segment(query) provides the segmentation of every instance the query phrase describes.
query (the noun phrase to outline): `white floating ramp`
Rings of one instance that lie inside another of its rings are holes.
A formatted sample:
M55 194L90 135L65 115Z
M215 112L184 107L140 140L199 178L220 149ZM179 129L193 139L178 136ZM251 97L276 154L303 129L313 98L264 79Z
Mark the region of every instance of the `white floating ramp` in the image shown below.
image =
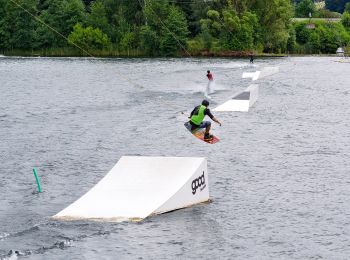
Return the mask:
M242 74L242 78L252 78L253 82L254 81L258 80L260 75L260 71L255 71L257 72L245 72Z
M250 107L252 107L257 100L258 98L258 89L259 89L258 85L254 84L251 84L247 89L242 92L239 93L226 102L219 106L214 109L214 111L225 112L229 111L232 112L248 112Z
M209 200L209 187L207 169L207 162L205 158L182 157L152 157L130 156L123 156L107 175L89 191L76 201L53 217L55 219L69 220L86 219L92 219L104 221L110 221L141 220L151 215L158 214L182 208L188 207L195 204L205 202Z

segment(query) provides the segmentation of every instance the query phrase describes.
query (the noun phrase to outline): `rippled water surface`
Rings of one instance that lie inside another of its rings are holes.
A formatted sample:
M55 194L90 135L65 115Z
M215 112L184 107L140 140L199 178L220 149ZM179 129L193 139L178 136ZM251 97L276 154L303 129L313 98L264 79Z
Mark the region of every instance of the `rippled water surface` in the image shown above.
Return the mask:
M349 259L350 251L350 63L338 63L334 57L324 58L313 57L257 60L253 68L246 60L216 59L131 59L13 58L0 57L0 259L260 259ZM208 158L210 194L213 202L149 218L139 223L107 223L84 221L64 222L48 219L77 199L97 183L123 155L164 156L199 156ZM206 70L211 69L216 80L215 91L212 95L211 107L221 104L236 92L244 90L251 82L241 78L242 72L260 70L270 66L279 67L279 72L256 81L260 88L258 103L247 113L215 113L224 126L213 125L213 130L222 140L217 144L209 145L194 138L184 128L180 111L189 111L202 100L206 82ZM37 168L42 181L43 193L37 194L32 168Z

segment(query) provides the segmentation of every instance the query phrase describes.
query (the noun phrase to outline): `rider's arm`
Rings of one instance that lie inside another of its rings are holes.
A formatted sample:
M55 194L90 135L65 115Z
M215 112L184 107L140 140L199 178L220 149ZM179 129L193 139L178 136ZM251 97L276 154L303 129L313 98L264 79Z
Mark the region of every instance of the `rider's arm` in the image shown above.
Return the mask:
M205 112L205 114L209 116L213 121L217 123L221 126L221 122L213 116L209 109L206 109Z
M212 120L217 123L221 126L222 125L220 121L214 117L213 116Z

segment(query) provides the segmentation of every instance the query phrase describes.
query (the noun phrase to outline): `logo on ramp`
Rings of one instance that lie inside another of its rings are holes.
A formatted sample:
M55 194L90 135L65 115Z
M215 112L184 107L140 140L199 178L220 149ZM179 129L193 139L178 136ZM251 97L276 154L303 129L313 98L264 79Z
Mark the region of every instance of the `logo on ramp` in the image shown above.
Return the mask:
M192 181L192 194L195 195L198 188L200 188L200 192L201 191L206 187L205 180L204 172L203 170L203 174L197 178Z

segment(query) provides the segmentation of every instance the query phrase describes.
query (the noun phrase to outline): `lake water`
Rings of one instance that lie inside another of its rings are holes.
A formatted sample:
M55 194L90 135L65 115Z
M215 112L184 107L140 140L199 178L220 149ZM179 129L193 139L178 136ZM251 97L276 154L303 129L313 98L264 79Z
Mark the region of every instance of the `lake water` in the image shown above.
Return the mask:
M336 57L303 57L257 60L251 67L247 60L217 59L95 59L73 58L0 58L0 259L350 259L350 63L338 63ZM162 156L195 156L208 158L209 185L212 202L148 218L138 223L109 223L85 221L61 222L49 218L73 202L96 184L123 155ZM248 113L213 113L224 125L213 124L213 132L222 139L219 143L211 146L192 137L183 126L181 111L189 111L201 102L207 82L205 70L210 69L214 73L215 85L210 108L222 103L235 93L244 90L252 81L241 78L243 72L261 70L274 66L280 71L256 81L260 88L258 101ZM44 193L37 193L32 168L37 167Z

